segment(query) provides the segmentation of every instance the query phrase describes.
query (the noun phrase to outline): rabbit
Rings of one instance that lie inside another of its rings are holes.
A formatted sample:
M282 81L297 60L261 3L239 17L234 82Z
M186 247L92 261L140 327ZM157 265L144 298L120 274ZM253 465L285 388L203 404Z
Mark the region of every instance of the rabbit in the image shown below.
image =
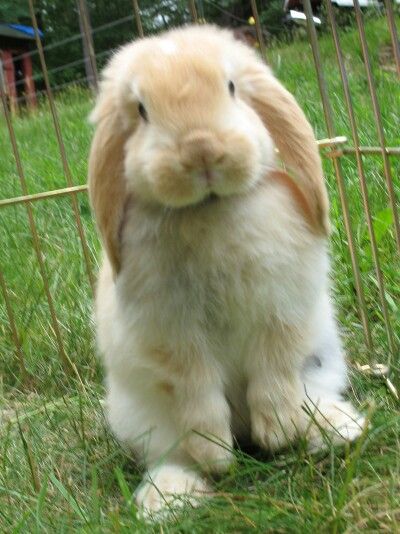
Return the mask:
M118 50L106 66L91 119L96 126L89 159L89 194L105 252L98 282L95 310L98 343L106 368L107 414L110 427L121 443L131 448L146 470L135 497L140 515L151 518L186 502L196 503L211 492L207 474L226 472L234 458L232 449L235 442L248 439L269 452L284 448L302 435L313 451L323 447L327 435L335 444L354 440L361 434L365 418L343 396L349 378L329 290L329 204L317 144L311 127L293 96L278 81L256 52L235 38L229 30L208 25L188 26L130 43Z

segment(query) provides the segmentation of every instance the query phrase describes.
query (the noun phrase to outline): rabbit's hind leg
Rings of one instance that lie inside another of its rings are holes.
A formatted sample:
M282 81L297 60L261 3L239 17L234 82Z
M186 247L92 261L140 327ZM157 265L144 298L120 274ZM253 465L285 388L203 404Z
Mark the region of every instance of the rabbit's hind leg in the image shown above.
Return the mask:
M346 362L335 322L331 314L326 314L320 330L321 336L315 354L306 361L303 371L304 394L305 398L304 402L305 410L310 414L310 423L307 430L310 450L314 451L325 448L329 443L336 444L354 441L362 432L365 419L350 402L342 398L348 382Z

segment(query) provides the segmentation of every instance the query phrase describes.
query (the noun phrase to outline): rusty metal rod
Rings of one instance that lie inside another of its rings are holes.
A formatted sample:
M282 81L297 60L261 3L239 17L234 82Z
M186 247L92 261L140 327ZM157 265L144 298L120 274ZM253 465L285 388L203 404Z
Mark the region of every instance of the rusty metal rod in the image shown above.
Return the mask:
M137 31L140 38L144 38L144 33L141 19L140 10L138 2L138 0L131 0L133 1L133 5L134 15Z
M358 0L354 0L354 6L357 25L367 77L369 90L371 98L375 121L383 160L384 172L390 204L393 214L394 229L398 252L400 252L400 224L396 198L391 170L391 165L385 149L386 144L380 108L377 96L370 60L363 19L360 7Z
M343 216L348 242L356 292L358 301L360 317L363 328L365 340L368 349L372 349L373 345L364 293L352 226L350 215L347 195L341 165L338 158L332 159L339 191ZM316 69L318 82L328 134L330 138L335 137L335 133L332 119L333 115L329 99L320 56L318 43L310 0L304 0L303 3L314 61Z
M392 0L384 0L388 25L391 37L393 52L396 64L396 68L398 77L400 78L400 48L395 21L393 8L392 4Z
M354 156L357 151L364 156L377 156L381 157L383 151L378 147L369 147L361 146L357 149L353 147L345 147L336 149L332 146L333 150L324 152L324 156L330 158L339 158L343 156ZM386 153L390 156L400 156L400 152L396 148L392 148L386 147Z
M26 207L31 235L32 235L33 245L38 262L39 270L41 276L50 313L52 328L55 336L60 358L66 372L70 372L70 367L68 363L68 359L65 352L61 333L58 320L56 313L52 296L50 290L47 273L45 268L44 259L31 205L28 203ZM26 196L28 193L27 186L20 156L13 126L7 103L6 96L2 87L0 85L0 93L5 117L13 152L22 191Z
M365 146L359 146L358 148L354 147L343 147L342 151L345 154L354 154L358 150L361 154L366 155L381 155L383 150L379 147L373 146L369 147ZM400 147L384 147L385 153L389 156L400 156Z
M198 16L196 7L195 0L189 0L189 9L191 16L193 22L196 23L198 22Z
M370 239L372 255L374 264L380 299L382 312L388 341L389 351L389 366L391 357L395 355L396 348L394 338L387 302L384 279L381 268L379 254L372 218L369 200L368 189L364 169L361 152L359 148L359 138L355 115L350 91L348 79L335 19L333 8L329 0L327 3L327 14L331 29L335 47L337 62L339 67L350 124L355 152L358 173L366 220Z
M64 174L69 187L73 186L73 180L67 160L66 152L59 121L55 104L49 80L47 68L43 50L43 46L39 35L39 31L36 16L33 7L33 0L28 0L31 18L35 34L36 45L38 49L41 66L51 113L52 117L58 145L63 167ZM80 240L90 284L93 292L95 287L95 282L91 264L90 255L80 215L78 201L76 195L71 195L72 206Z
M88 190L88 185L82 185L80 186L75 186L56 190L48 191L43 192L34 194L26 195L0 200L0 208L14 205L24 203L28 203L44 199L57 197L75 193L80 192L84 192Z
M98 76L96 60L96 53L95 55L92 33L89 21L87 4L85 0L78 0L79 4L79 9L81 17L83 33L84 38L87 49L89 56L90 65L93 77L93 83L95 91L99 90L98 89Z
M265 62L267 58L267 57L265 45L263 37L261 25L257 6L256 0L251 0L251 7L253 16L255 21L256 33L259 46L262 57Z

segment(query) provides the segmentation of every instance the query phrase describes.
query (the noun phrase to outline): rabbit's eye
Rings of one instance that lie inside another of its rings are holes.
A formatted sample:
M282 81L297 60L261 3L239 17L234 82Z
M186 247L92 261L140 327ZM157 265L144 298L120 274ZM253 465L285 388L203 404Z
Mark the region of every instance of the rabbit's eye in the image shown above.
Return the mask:
M138 110L139 114L143 119L144 121L148 122L148 115L146 110L143 104L141 103L139 103L138 106Z
M229 81L228 86L229 92L231 96L234 96L235 92L235 86L233 82L231 81Z

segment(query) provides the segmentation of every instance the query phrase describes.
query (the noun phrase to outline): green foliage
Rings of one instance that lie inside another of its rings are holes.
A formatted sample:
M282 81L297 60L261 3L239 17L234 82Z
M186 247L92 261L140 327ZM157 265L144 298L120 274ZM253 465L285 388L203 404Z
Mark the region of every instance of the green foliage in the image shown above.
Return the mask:
M283 2L280 0L273 0L267 1L261 3L260 15L260 19L263 26L269 34L277 36L284 33L283 21L284 17L283 6Z
M1 0L0 7L0 23L13 23L22 22L26 21L29 17L29 8L27 0Z

